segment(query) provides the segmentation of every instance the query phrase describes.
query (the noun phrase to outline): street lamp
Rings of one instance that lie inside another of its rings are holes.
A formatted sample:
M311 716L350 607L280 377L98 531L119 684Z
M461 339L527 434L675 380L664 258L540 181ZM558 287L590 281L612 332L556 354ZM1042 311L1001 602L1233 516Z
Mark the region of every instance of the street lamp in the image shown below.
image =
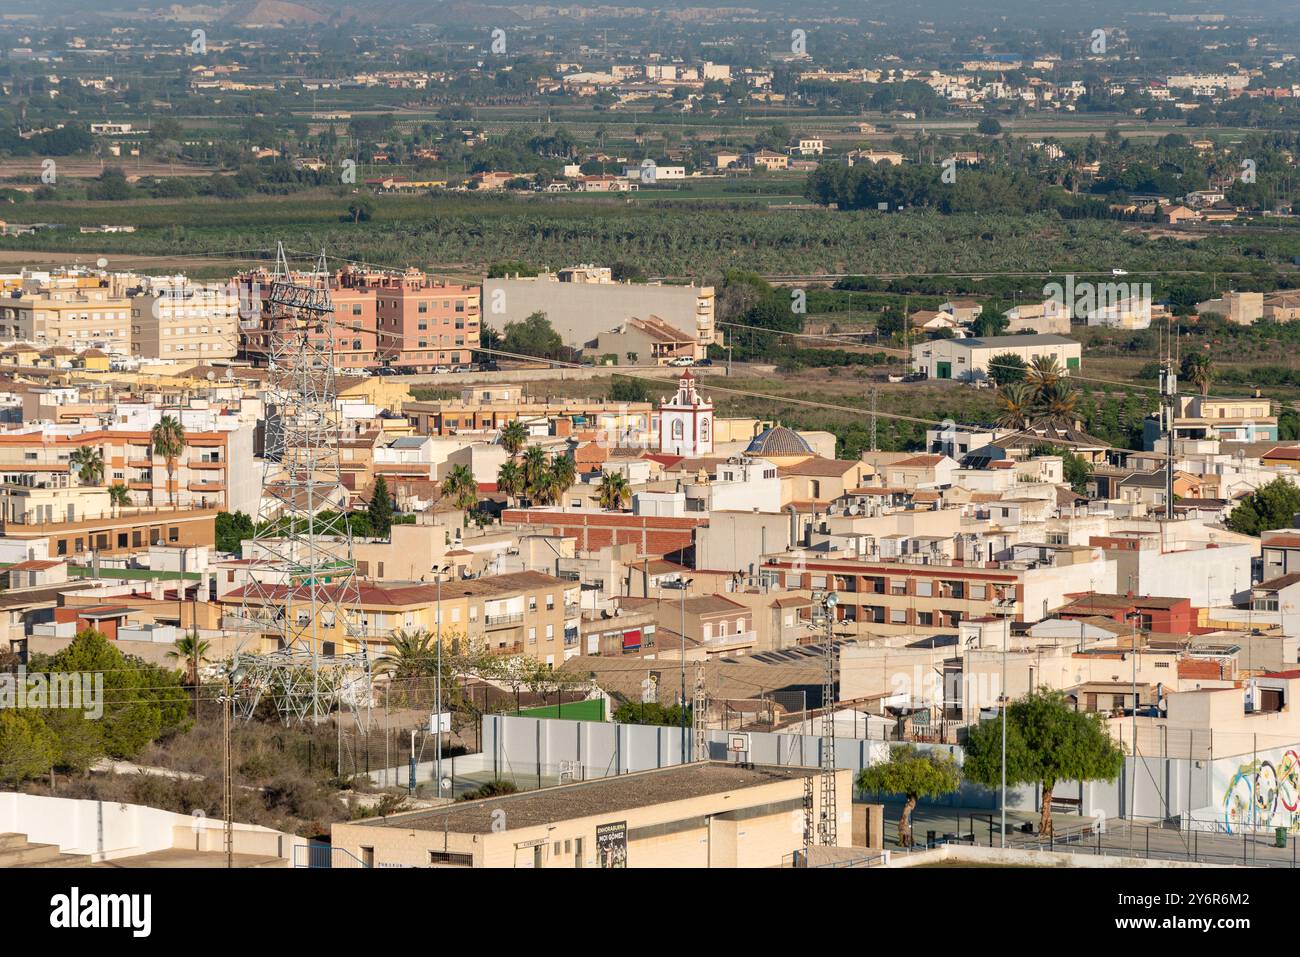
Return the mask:
M442 647L441 634L442 611L441 606L441 590L442 578L451 568L451 564L444 564L435 568L436 594L436 617L435 621L436 637L435 717L435 725L432 729L435 733L435 779L437 795L440 799L443 791L441 768L442 744L442 724L441 651Z
M225 688L217 699L223 706L223 717L225 741L224 782L223 792L224 808L224 838L228 869L233 869L233 763L232 730L234 704L238 697L238 693L235 689L244 677L244 672L238 663L238 655L236 654L226 675Z
M693 582L693 578L683 578L678 579L677 587L681 593L680 632L681 677L680 694L680 731L682 764L687 763L687 732L685 703L686 697L686 670L685 666L686 644L685 639L686 617L685 602L689 587Z

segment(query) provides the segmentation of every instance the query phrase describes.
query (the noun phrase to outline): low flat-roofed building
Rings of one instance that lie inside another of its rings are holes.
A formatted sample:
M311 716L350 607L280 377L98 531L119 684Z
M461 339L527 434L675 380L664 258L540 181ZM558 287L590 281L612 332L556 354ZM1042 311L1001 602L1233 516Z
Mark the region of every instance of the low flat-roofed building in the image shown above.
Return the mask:
M805 784L821 772L812 768L758 766L708 761L628 774L332 826L332 844L373 867L599 868L604 867L780 867L803 847ZM838 846L850 846L851 770L836 771L836 797ZM813 787L814 816L820 813L820 789Z

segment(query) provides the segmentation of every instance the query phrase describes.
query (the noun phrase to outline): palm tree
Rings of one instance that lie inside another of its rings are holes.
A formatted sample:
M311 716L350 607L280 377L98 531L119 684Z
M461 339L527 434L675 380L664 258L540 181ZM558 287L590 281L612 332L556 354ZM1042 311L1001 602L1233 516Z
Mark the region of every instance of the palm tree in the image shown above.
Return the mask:
M524 477L524 489L530 500L541 497L545 489L546 473L548 469L546 455L543 449L538 446L532 446L525 451L522 457L522 469Z
M1215 374L1213 359L1208 354L1190 353L1183 360L1181 374L1194 385L1198 387L1202 396L1207 396Z
M528 433L522 422L516 419L511 421L502 428L500 435L501 444L513 459L527 443Z
M598 495L601 508L608 510L621 509L631 497L631 489L625 476L620 471L602 474Z
M186 440L183 425L173 416L164 416L151 430L150 436L153 454L161 457L165 460L168 477L168 487L169 503L175 506L175 490L173 485L176 462L186 447Z
M196 633L191 631L174 642L174 648L166 652L165 657L173 661L184 662L187 681L194 690L194 698L197 709L201 679L199 666L206 661L210 646L209 642L198 637Z
M76 470L79 480L86 485L97 485L101 483L104 477L104 460L102 452L99 448L88 446L81 446L72 453L69 459L70 467Z
M497 486L499 491L506 494L512 507L524 489L524 474L519 465L514 460L506 460L500 467L497 478Z
M396 678L409 678L433 675L436 670L436 636L427 629L420 628L411 630L401 629L393 632L389 638L390 650L379 658L374 667L376 672Z
M1040 394L1047 388L1055 384L1064 374L1056 358L1048 355L1041 355L1033 357L1026 373L1026 380L1036 393Z
M111 505L116 509L130 505L131 500L129 491L126 486L119 483L115 483L108 488Z
M575 484L577 476L574 460L568 454L554 459L549 470L550 499L563 505L563 499L568 490Z
M1065 381L1057 381L1039 393L1036 403L1039 419L1056 426L1068 427L1074 423L1076 415L1077 394Z
M999 390L997 395L998 409L997 424L1002 427L1021 430L1028 426L1034 401L1034 395L1030 387L1023 383L1008 383Z
M443 497L451 499L456 507L467 513L473 510L478 504L478 486L471 469L467 465L455 465L444 479L441 486L441 493Z

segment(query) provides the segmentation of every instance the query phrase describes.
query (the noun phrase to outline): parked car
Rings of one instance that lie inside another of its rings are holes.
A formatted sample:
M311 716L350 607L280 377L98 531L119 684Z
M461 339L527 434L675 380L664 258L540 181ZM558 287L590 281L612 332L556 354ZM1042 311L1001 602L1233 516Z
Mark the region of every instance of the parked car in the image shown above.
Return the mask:
M395 376L400 374L397 368L387 366L383 366L374 370L374 374L378 376Z
M668 364L671 366L677 367L690 366L694 364L695 360L691 357L682 356L670 360Z
M707 358L702 359L695 363L695 365L700 366L711 366L714 364L712 358Z

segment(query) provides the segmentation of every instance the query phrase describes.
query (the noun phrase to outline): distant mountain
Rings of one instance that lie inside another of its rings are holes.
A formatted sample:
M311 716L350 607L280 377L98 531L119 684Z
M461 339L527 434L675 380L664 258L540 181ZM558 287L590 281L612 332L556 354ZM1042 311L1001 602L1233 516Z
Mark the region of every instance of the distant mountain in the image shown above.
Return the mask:
M320 4L324 11L305 4L280 0L247 0L231 7L222 15L221 20L241 26L298 25L311 25L327 22L338 12L329 8L337 5Z

